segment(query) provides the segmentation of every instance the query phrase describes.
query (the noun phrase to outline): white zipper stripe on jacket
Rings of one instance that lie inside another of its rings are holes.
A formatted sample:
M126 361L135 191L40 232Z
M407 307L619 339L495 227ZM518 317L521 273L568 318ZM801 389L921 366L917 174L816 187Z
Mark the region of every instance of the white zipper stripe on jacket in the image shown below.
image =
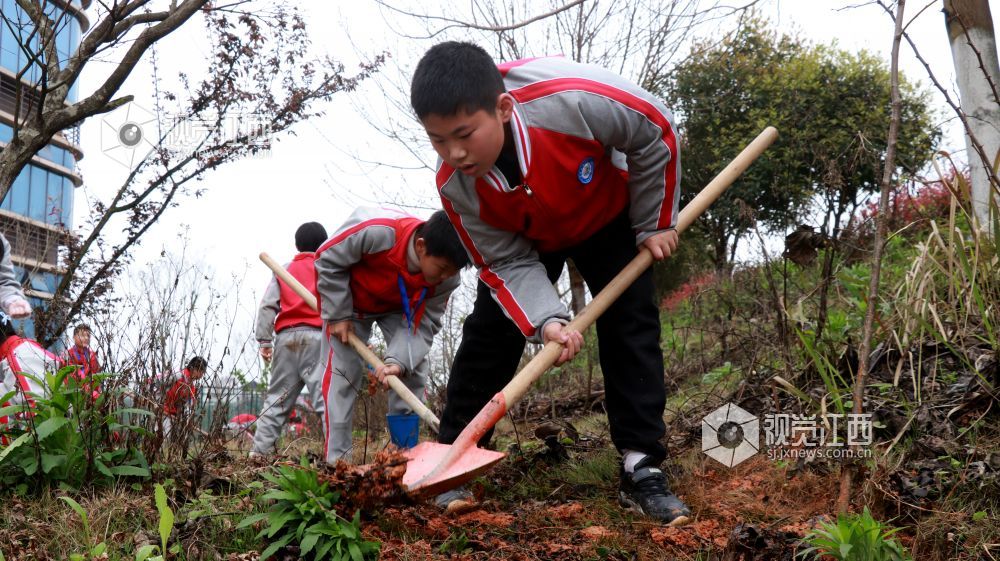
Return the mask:
M499 182L496 174L491 170L483 178L492 188L498 192L503 192L504 190L503 186Z
M515 100L512 116L512 131L517 152L519 165L522 173L522 178L527 176L528 170L530 166L530 158L531 144L529 135L522 118L519 106Z

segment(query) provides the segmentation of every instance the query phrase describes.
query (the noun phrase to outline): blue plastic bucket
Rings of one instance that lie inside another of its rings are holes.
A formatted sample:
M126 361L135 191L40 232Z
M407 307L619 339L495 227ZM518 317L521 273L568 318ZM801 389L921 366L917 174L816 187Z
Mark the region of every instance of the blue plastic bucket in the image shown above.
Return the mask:
M416 446L418 442L419 430L419 416L415 414L396 415L390 414L386 416L391 442L397 446L404 449L412 448Z

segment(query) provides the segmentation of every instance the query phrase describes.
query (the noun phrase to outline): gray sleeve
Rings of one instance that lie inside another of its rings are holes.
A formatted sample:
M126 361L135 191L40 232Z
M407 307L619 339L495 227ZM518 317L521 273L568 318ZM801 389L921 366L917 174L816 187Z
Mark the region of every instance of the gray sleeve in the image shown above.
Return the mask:
M260 347L264 348L272 346L274 331L274 323L276 316L280 310L280 287L276 277L273 276L263 295L258 311L255 329L255 335Z
M534 122L545 128L585 138L592 138L611 150L611 160L618 167L628 168L630 200L630 218L637 235L637 244L656 233L675 228L679 209L681 169L678 138L672 115L665 105L653 95L612 72L592 65L574 65L574 69L594 83L600 83L602 87L583 87L534 100L524 106Z
M393 336L386 352L385 364L397 364L403 368L405 373L412 372L419 363L427 356L432 346L434 337L441 327L443 315L446 309L450 296L461 283L461 275L456 275L437 286L433 296L427 299L424 305L424 311L416 332L410 340L411 347L408 353L407 344L407 326L405 320L399 321L397 331ZM412 355L413 364L409 360Z
M568 321L569 314L548 276L531 242L519 234L490 226L480 219L478 198L472 185L461 185L467 179L455 173L440 190L445 209L474 262L480 270L480 280L490 287L493 296L504 312L531 342L540 342L542 325L553 319Z
M334 322L353 318L353 300L350 289L350 268L361 260L363 255L385 251L393 247L395 240L395 232L392 227L377 223L368 224L363 209L359 209L335 235L319 249L315 263L320 306L320 316L324 321Z
M25 298L21 285L16 276L11 256L11 246L7 239L0 232L0 242L2 242L2 248L3 254L0 260L0 304L3 304L7 300L13 296Z

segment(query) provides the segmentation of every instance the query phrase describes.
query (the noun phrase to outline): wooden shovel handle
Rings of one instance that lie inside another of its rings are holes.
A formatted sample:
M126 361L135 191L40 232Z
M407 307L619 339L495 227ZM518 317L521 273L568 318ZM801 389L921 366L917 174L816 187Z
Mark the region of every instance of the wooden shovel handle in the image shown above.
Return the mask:
M437 432L439 429L440 421L412 392L404 383L395 376L387 376L386 380L388 384L412 409L417 414ZM315 295L304 286L266 253L262 252L259 256L260 260L271 269L274 274L297 294L314 310L318 310L318 304ZM376 354L352 332L349 332L349 342L362 358L377 369L385 365Z
M777 129L768 126L691 201L680 212L676 228L679 234L687 229L759 156L778 137ZM601 316L607 309L653 262L652 254L643 246L638 255L568 324L567 329L583 332ZM543 348L502 390L507 410L517 403L536 380L555 363L562 351L563 345L554 341L546 344Z

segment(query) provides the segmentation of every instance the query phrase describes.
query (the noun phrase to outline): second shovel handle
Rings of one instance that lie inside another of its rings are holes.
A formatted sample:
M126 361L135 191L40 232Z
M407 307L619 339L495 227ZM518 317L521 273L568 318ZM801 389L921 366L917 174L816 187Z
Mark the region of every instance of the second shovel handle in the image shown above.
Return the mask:
M764 151L777 137L777 130L773 127L767 127L733 160L683 208L678 217L676 228L679 234L687 229ZM648 249L642 248L634 259L585 306L584 310L569 323L566 329L583 332L601 316L607 309L654 261ZM557 361L563 349L562 344L554 341L546 344L543 348L502 390L508 409L517 403L535 381Z

